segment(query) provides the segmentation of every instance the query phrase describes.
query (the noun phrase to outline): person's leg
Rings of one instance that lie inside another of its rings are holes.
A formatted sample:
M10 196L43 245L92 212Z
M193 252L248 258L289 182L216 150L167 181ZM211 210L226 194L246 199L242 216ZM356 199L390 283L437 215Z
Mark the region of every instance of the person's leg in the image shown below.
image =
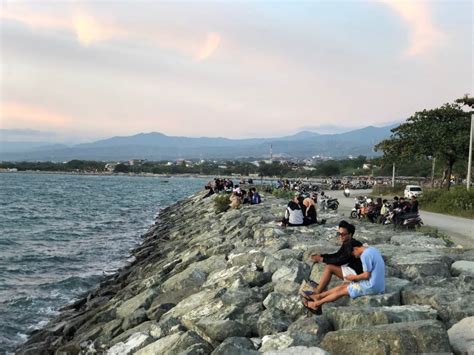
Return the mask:
M337 276L338 278L343 279L343 276L341 267L336 265L328 264L327 264L324 269L321 277L319 283L314 292L318 294L324 291L331 280L333 274Z
M340 298L344 296L349 295L348 288L349 284L348 283L344 283L344 284L338 286L319 295L319 299L314 301L307 301L303 304L307 307L311 309L316 309L322 305L322 304L330 302L333 302Z

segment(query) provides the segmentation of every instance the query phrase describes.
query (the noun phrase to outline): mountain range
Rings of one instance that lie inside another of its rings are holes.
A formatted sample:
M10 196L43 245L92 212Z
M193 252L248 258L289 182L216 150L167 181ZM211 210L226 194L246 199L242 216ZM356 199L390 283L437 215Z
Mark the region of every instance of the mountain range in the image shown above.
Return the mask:
M112 161L135 159L145 159L154 161L180 159L235 159L252 157L257 158L269 158L271 147L274 157L280 156L300 158L312 157L317 155L336 158L361 155L372 156L378 155L373 150L374 145L391 135L391 129L397 125L390 125L381 127L370 126L343 133L333 134L321 134L310 131L302 131L293 135L275 138L230 139L219 137L214 138L204 137L195 138L187 137L168 136L159 132L143 133L130 136L119 136L87 143L70 146L59 144L16 142L0 142L0 161L67 161L73 159Z

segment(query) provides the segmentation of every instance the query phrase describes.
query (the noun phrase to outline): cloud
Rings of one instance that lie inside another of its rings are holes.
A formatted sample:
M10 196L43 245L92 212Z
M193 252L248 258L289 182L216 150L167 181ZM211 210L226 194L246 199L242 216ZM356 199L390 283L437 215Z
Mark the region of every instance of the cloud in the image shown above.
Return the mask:
M410 28L410 44L405 53L410 56L415 56L425 54L433 49L442 45L446 39L446 35L435 26L431 17L431 9L427 1L401 0L376 0L389 7L397 13L407 23Z
M33 29L62 30L73 33L77 38L80 43L86 46L96 43L114 38L123 37L127 35L126 31L113 24L113 20L101 18L100 19L84 12L75 10L72 16L64 12L62 15L52 15L43 11L36 11L24 6L5 6L0 13L0 18L20 22L28 26Z
M217 33L212 32L207 34L206 39L203 45L197 52L195 56L196 60L204 60L212 56L215 52L219 46L221 40L221 36Z
M71 118L59 113L46 109L42 107L34 106L17 102L7 102L0 105L0 121L2 122L2 126L16 127L20 126L27 127L42 127L46 126L55 127L63 127L72 122Z

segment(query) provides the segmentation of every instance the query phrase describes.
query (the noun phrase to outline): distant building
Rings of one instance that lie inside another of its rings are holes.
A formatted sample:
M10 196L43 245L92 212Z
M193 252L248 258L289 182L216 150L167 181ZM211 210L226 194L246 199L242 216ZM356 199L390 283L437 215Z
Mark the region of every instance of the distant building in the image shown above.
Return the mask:
M110 171L108 172L112 172L114 171L116 166L117 166L117 163L109 163L105 164L105 170Z
M132 159L128 161L128 165L133 166L137 165L141 165L147 160L141 159Z

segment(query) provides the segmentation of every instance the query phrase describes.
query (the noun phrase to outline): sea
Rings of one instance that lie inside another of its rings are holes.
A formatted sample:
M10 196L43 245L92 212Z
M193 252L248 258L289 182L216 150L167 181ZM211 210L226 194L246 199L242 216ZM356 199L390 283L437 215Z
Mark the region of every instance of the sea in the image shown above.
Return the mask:
M0 354L12 352L20 343L25 341L29 332L45 326L50 319L57 315L60 308L76 300L85 292L95 287L103 277L116 271L131 261L129 252L141 242L141 236L150 226L161 209L203 188L206 180L199 178L77 175L36 173L0 173Z

